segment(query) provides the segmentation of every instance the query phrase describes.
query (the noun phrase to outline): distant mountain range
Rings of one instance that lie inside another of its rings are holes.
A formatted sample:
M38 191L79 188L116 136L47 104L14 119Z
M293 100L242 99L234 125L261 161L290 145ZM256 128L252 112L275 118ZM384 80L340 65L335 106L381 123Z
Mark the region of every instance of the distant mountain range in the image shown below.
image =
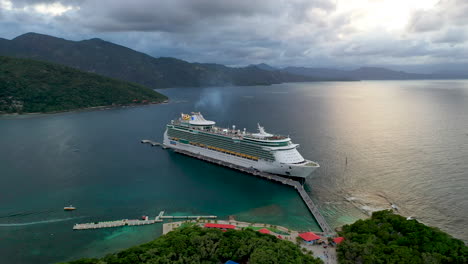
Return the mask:
M69 66L81 70L140 84L150 88L185 87L223 85L264 85L288 82L320 81L327 79L300 75L283 71L266 70L253 66L235 68L218 64L196 63L191 63L178 59L165 57L155 58L140 52L109 42L97 38L80 41L71 41L46 35L34 33L28 33L10 40L0 39L0 55L34 59L52 62Z
M69 66L80 70L140 84L150 88L186 87L238 85L267 85L288 82L329 81L386 80L433 79L467 78L468 74L461 73L457 74L446 73L430 74L420 74L389 70L390 69L366 67L353 70L343 70L328 68L318 68L296 67L276 68L264 63L245 67L228 67L220 64L200 63L192 63L174 58L166 57L155 58L143 53L109 42L97 38L80 41L71 41L51 36L34 33L27 33L10 40L0 38L0 55L41 60Z
M444 73L434 73L428 74L410 73L402 71L396 71L384 68L376 67L363 67L353 70L344 70L329 68L319 68L297 67L276 68L263 63L254 66L267 70L281 71L299 75L307 76L315 78L343 79L358 80L407 80L430 79L449 79L468 78L468 71L465 73L452 73L448 72Z

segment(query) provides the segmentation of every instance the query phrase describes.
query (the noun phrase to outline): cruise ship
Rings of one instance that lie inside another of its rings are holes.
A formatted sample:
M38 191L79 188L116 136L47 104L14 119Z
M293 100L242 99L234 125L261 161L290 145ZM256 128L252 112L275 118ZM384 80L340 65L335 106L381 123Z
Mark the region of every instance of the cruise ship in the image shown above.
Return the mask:
M303 179L309 176L313 171L319 167L319 163L304 159L297 149L300 145L292 143L290 137L279 135L274 135L266 132L264 128L258 124L258 133L248 133L245 128L242 131L234 126L231 128L223 128L217 127L215 122L206 120L201 113L196 112L189 114L181 114L180 118L173 120L167 125L163 143L165 147L175 149L186 151L246 168L289 177Z

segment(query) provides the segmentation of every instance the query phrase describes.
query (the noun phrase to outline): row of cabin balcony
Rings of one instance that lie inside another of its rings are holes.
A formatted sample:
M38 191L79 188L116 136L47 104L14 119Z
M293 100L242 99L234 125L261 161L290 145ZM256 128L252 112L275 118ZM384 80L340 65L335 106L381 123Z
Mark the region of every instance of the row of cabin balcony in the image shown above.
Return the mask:
M186 140L193 142L198 142L201 144L207 144L205 145L220 147L222 150L224 146L228 148L234 147L242 149L242 152L251 152L252 156L256 157L257 156L263 157L265 159L269 160L273 160L274 158L268 151L261 149L261 145L255 144L250 144L243 142L233 145L233 141L228 141L225 139L214 137L199 137L195 135L188 133L176 130L170 129L168 135L171 137L183 138Z
M211 146L207 146L207 145L189 141L188 143L191 145L209 149L212 150L218 151L223 153L248 159L256 161L260 160L259 159L258 157L253 156L232 151L216 147ZM171 140L175 140L180 141L180 138L170 137Z

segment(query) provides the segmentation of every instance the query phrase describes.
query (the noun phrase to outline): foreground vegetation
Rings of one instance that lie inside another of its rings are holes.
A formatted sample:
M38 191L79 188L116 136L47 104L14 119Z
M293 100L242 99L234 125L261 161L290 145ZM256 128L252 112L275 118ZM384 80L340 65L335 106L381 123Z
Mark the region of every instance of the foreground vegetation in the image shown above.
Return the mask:
M158 238L151 242L122 251L118 253L108 255L100 259L83 259L70 262L70 264L86 264L97 263L101 264L134 263L224 263L228 260L232 260L239 263L248 263L252 264L259 263L322 263L322 261L307 254L302 253L299 247L291 242L279 239L271 235L267 235L251 230L230 230L224 233L220 230L203 228L196 226L192 226L178 229Z
M468 249L463 242L435 228L426 226L415 220L406 220L404 217L394 214L390 211L374 212L370 219L364 220L359 220L353 224L344 226L343 231L339 234L345 237L345 241L340 244L337 249L339 263L345 264L350 263L468 263Z
M25 59L19 59L7 57L0 57L0 113L23 113L63 111L100 106L123 105L138 103L162 102L168 98L148 88L139 85L113 79L90 73L83 72L64 66L43 62Z

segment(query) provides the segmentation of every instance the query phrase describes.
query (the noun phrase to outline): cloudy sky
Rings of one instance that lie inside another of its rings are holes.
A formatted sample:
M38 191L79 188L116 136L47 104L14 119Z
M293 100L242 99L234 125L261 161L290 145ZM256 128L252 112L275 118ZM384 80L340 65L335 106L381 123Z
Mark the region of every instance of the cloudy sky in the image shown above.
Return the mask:
M0 0L0 37L10 39L27 32L43 33L74 40L79 40L97 37L144 52L156 57L165 56L175 57L193 62L212 62L230 65L244 65L263 62L276 66L347 67L370 66L385 66L397 69L425 72L444 70L468 70L468 0Z

